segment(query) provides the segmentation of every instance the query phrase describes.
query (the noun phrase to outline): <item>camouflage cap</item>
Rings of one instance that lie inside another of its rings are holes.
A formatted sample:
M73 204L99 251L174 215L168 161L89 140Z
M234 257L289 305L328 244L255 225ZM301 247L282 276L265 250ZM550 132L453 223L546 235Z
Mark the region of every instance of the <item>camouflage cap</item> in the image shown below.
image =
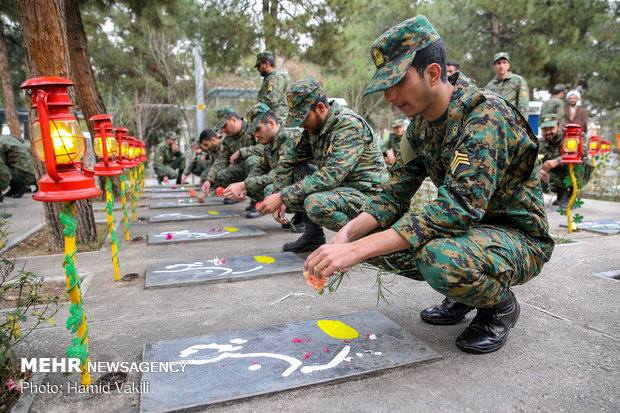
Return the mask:
M566 86L563 84L556 84L553 88L553 90L557 93L561 92L565 92L566 90Z
M170 131L166 133L165 137L166 139L175 140L175 141L178 140L178 137L175 132L171 131Z
M293 83L287 91L287 100L289 108L289 115L286 121L286 126L291 127L297 127L304 122L312 106L317 100L319 98L325 95L325 93L319 83L315 79L309 78Z
M559 126L559 118L557 114L547 114L543 116L542 117L539 124L539 128Z
M416 52L427 47L441 38L424 15L420 15L413 18L406 20L391 28L377 39L370 47L371 56L376 67L376 72L365 90L364 95L388 89L398 83L408 70L415 56Z
M257 54L256 62L254 67L258 67L260 63L265 62L271 59L275 61L274 54L270 51L265 51Z
M400 127L405 125L405 121L402 119L394 119L392 123L392 128Z
M504 52L499 52L494 55L493 62L494 63L498 60L503 58L507 60L508 61L510 61L510 57L508 53Z
M256 129L260 120L263 116L266 113L271 109L263 103L258 103L250 108L247 113L246 117L248 124L248 131L254 132Z
M216 123L215 130L217 132L221 131L227 119L229 114L232 114L237 113L230 107L222 107L224 108L219 108L216 113L217 125Z

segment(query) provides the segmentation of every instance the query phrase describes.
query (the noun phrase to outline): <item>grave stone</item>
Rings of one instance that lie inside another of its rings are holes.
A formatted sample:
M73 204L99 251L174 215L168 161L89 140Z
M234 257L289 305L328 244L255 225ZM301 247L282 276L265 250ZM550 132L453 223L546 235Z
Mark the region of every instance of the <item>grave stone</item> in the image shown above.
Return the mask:
M224 204L223 198L217 197L207 197L204 203L199 203L195 198L183 199L178 199L171 201L161 202L157 202L149 205L149 208L155 209L168 208L195 207L205 206L222 205Z
M160 244L184 242L194 242L207 240L233 238L248 237L266 235L266 233L256 226L250 225L246 226L241 226L203 227L190 229L168 230L148 233L148 244Z
M587 221L577 224L578 229L592 232L603 235L616 235L620 233L620 219L606 219L602 220L592 221ZM560 227L568 228L568 224L566 223L564 224L560 224Z
M254 256L225 257L221 258L215 257L211 259L151 264L146 268L146 283L145 288L170 287L216 282L228 282L285 273L296 272L301 273L303 269L304 259L291 252L285 252Z
M191 194L188 192L160 192L156 193L151 193L150 196L151 199L173 199L192 198ZM195 195L194 198L196 197Z
M149 216L149 222L152 223L160 222L179 221L191 220L208 219L227 218L234 217L238 217L239 215L233 211L219 211L209 210L204 212L197 212L193 213L187 212L181 212L165 213Z
M158 186L152 187L154 186L145 187L145 191L156 193L165 192L186 192L190 189L199 190L200 188L196 185L180 185L178 186Z
M194 408L321 383L357 376L400 366L418 364L442 358L439 354L376 310L327 318L272 326L248 330L177 339L144 344L143 362L167 362L176 367L177 372L147 372L142 374L142 381L149 384L149 391L140 394L140 411L145 412L163 412ZM185 372L179 372L183 364Z

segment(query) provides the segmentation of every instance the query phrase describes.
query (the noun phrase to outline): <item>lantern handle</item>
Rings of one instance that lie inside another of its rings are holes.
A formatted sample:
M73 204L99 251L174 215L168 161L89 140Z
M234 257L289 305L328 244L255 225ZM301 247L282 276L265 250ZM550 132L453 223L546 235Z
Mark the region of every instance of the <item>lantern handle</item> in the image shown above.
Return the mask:
M45 166L49 176L55 181L61 181L62 177L57 172L55 159L56 159L50 130L47 100L48 94L42 90L38 90L36 98L37 112L38 110L40 124L43 147L45 158Z
M105 130L105 122L100 122L99 125L99 132L101 140L102 150L103 160L105 167L108 167L109 165L107 149L107 138Z

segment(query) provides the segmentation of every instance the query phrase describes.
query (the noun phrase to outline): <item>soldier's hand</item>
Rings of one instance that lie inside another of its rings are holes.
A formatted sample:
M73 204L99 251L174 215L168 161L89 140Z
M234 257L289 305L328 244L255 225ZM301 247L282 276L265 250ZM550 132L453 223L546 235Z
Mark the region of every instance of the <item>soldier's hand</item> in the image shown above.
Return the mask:
M276 222L283 224L289 223L288 222L285 216L286 212L286 205L282 204L282 206L277 211L273 213L273 216Z
M328 277L335 274L340 270L347 271L353 266L361 262L362 258L357 253L352 243L345 244L329 244L323 245L309 255L304 264L304 271L310 272L314 277L319 278L323 276Z
M557 160L555 159L552 159L548 160L543 163L542 170L547 171L548 171L558 166L561 163Z
M198 196L197 198L197 202L202 203L204 203L205 202L206 194L203 190Z
M185 184L187 177L184 173L183 175L182 173L181 182L180 181L181 185Z
M392 165L395 161L395 159L396 159L393 151L392 150L388 150L387 152L386 150L386 155L385 160L388 165Z
M540 174L540 178L543 180L548 180L549 178L549 173L546 171L541 169Z
M177 143L172 143L170 147L174 152L179 152L180 150L180 149Z
M207 193L209 193L211 188L211 182L207 180L207 181L204 182L201 188L201 191L206 194Z
M236 182L238 183L233 183L227 186L224 190L222 194L227 198L233 198L239 201L244 201L245 197L246 190L244 182Z
M168 184L169 182L169 178L166 176L164 176L162 180L164 183L164 184Z
M258 212L264 215L270 214L275 212L280 209L280 207L284 205L282 201L280 193L274 193L265 198L262 203L257 209Z
M230 156L230 164L232 165L236 164L236 163L240 156L240 152L241 151L237 150Z

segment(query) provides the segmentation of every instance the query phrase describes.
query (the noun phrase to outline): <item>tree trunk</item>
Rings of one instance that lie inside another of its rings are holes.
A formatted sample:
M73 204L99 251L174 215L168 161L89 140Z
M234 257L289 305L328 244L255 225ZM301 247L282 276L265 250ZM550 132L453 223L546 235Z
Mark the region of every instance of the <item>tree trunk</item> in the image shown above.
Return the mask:
M11 134L16 136L21 137L21 132L17 112L15 107L13 91L8 62L8 56L4 40L4 29L0 18L0 79L5 107L5 115Z
M494 47L498 46L500 41L499 36L499 19L496 13L492 13L492 42ZM497 52L497 50L494 51Z
M273 52L274 56L276 56L277 34L277 25L278 21L277 17L278 9L278 0L262 0L263 25L266 49Z
M35 0L18 0L17 4L19 11L23 37L26 63L27 78L46 76L57 76L71 78L66 36L64 0L50 0L43 2ZM61 252L64 247L64 237L62 233L63 227L58 216L62 209L62 203L54 202L45 202L44 206L48 235L48 248L53 251ZM90 200L76 201L76 213L79 225L77 239L79 243L97 242L97 236L92 207ZM35 170L38 178L46 172L44 166L39 160L35 160ZM89 61L80 63L91 65ZM29 117L33 119L32 110Z

